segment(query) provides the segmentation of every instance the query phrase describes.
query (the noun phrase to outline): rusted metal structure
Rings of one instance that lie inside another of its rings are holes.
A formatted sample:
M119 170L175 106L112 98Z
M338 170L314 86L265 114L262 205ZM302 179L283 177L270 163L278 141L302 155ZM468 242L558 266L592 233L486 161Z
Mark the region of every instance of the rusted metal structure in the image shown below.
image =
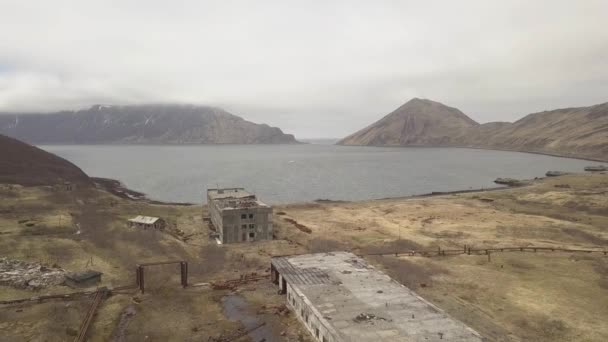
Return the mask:
M157 262L138 264L136 267L136 283L140 290L143 295L145 290L144 269L146 267L164 265L176 264L180 264L181 284L184 289L188 286L188 263L185 261L167 261L163 262Z
M108 293L108 289L104 287L97 290L92 304L87 313L80 327L79 332L74 341L77 342L81 342L85 341L87 332L89 327L98 308L102 301L104 300Z

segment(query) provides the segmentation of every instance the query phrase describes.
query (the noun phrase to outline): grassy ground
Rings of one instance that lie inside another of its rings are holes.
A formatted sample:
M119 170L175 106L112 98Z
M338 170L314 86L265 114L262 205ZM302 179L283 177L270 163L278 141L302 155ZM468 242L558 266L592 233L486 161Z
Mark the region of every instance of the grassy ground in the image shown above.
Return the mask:
M349 203L315 203L288 205L276 209L283 213L278 233L290 238L313 250L348 249L361 253L383 251L429 249L463 249L465 244L474 248L518 246L548 246L608 250L608 175L575 175L541 180L529 187L498 191L462 194L414 199L394 199ZM487 256L421 257L366 257L399 281L412 288L454 316L462 320L492 340L505 341L608 341L608 258L600 254L510 252L492 254L489 262ZM284 218L293 220L313 231L310 235L295 229Z
M268 271L270 256L345 249L363 254L376 251L448 248L507 246L608 247L608 175L568 175L539 181L528 187L509 190L412 199L407 198L359 202L290 204L276 207L274 221L276 241L218 246L208 239L209 230L201 218L206 215L206 207L153 204L122 199L96 189L80 189L70 192L41 187L0 186L0 256L58 265L72 272L92 268L103 272L103 285L112 287L134 284L135 263L179 259L189 260L190 284L237 277L245 273L263 274ZM487 256L422 257L365 257L371 262L492 340L520 341L608 341L608 259L602 255L512 252ZM135 292L113 296L106 300L96 316L89 335L95 341L104 341L120 335L127 341L205 340L233 334L241 325L224 317L221 299L228 291L215 291L207 287L179 288L178 267L164 266L148 270L145 278L149 289L144 296ZM72 339L92 298L0 306L0 340L33 340L60 341ZM267 280L240 287L239 293L256 313L287 341L306 340L307 336L293 317L267 312L265 305L280 305L285 300ZM161 216L169 222L169 228L164 232L126 228L126 219L136 215ZM0 286L0 300L73 291L61 285L36 292Z

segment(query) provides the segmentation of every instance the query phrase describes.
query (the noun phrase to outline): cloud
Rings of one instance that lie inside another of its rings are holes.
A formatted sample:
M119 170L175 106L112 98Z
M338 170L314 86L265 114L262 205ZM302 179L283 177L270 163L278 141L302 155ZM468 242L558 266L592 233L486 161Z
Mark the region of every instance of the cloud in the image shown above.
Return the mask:
M608 101L608 39L604 15L608 10L606 1L515 1L501 2L477 1L255 1L70 1L34 2L5 0L0 3L0 111L46 111L81 108L96 103L124 104L154 102L179 102L219 105L252 121L270 123L300 137L341 137L371 123L412 97L425 97L457 107L479 121L512 120L530 112L566 106L588 105Z

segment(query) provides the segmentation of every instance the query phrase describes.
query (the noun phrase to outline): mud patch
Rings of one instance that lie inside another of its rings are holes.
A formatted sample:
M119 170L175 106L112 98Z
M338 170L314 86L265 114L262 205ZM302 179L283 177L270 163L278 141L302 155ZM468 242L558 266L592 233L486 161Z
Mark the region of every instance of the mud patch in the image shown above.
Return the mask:
M240 322L243 326L243 330L235 333L235 336L243 336L248 335L252 341L276 341L280 339L280 336L276 335L255 313L251 311L249 305L243 297L235 294L231 294L222 298L223 314L230 320Z
M428 263L421 264L408 260L401 259L391 256L373 256L370 260L380 265L385 269L387 274L400 283L413 290L422 287L427 287L432 285L432 277L441 274L448 274L447 270L439 266Z

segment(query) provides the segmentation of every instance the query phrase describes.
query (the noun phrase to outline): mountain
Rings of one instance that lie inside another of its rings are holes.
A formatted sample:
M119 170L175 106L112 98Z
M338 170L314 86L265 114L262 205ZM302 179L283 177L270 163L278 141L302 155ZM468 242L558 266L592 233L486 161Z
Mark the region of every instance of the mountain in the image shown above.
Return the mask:
M414 98L373 124L339 141L338 144L345 145L410 146L422 145L435 146L449 144L452 138L460 135L467 130L480 125L457 109L446 106L440 103L428 100Z
M564 156L604 160L608 161L608 103L587 107L560 109L531 114L513 123L503 122L493 122L480 125L456 109L428 100L413 99L392 113L368 127L338 142L343 145L426 146L440 146L469 147L552 154Z
M218 108L186 105L154 105L108 106L97 105L85 110L50 113L3 113L0 117L0 133L34 144L244 144L282 144L297 143L293 135L285 134L278 128L262 124L252 123Z
M608 103L587 107L560 109L530 114L511 124L501 124L497 129L490 124L481 125L479 129L469 132L467 136L455 140L454 144L521 151L546 153L566 156L581 157L603 160L608 160Z
M55 155L12 138L0 135L0 183L4 183L28 185L53 185L68 181L73 183L84 184L91 184L91 181L85 173L73 164Z

